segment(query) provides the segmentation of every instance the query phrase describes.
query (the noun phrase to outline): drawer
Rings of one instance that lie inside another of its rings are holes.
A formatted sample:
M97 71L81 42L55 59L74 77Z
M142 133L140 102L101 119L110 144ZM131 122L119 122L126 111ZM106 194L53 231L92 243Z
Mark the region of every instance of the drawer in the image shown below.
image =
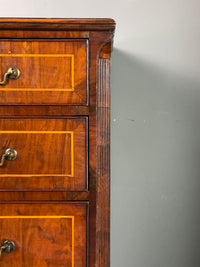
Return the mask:
M40 105L51 104L55 105L64 104L87 104L87 86L88 82L87 73L87 54L88 45L86 39L68 40L61 39L53 40L47 40L43 39L37 40L25 40L14 40L0 40L0 76L2 81L5 74L9 68L17 68L20 72L20 77L8 75L5 85L0 85L0 104L3 105L9 104L16 105Z
M87 233L87 203L79 204L57 204L59 203L43 204L30 203L26 204L0 204L0 224L1 238L0 242L7 240L14 242L8 248L12 250L15 245L15 249L11 252L7 253L3 250L0 259L0 266L3 267L11 266L20 267L40 267L44 266L53 267L57 266L64 267L86 267L87 265L86 261Z
M88 178L88 154L87 150L88 146L88 126L87 117L75 118L34 118L29 117L25 118L0 118L0 141L1 157L5 158L3 163L0 167L0 190L5 191L9 190L14 191L20 191L27 190L31 191L60 190L87 190ZM9 156L9 149L17 153L17 158Z

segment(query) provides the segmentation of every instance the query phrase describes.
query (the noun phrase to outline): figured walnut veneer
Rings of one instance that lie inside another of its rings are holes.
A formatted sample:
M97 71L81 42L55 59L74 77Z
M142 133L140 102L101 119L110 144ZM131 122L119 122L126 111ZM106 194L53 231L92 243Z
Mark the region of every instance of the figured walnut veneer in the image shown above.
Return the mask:
M15 80L8 79L6 85L0 87L0 150L1 156L8 147L16 149L18 153L17 159L13 161L6 160L0 170L0 242L4 239L10 239L16 244L16 250L9 254L2 252L0 259L0 266L27 267L49 267L53 266L74 267L110 267L110 61L115 23L112 19L39 19L1 18L0 23L0 75L1 79L8 68L13 67L19 68L21 72L19 79Z

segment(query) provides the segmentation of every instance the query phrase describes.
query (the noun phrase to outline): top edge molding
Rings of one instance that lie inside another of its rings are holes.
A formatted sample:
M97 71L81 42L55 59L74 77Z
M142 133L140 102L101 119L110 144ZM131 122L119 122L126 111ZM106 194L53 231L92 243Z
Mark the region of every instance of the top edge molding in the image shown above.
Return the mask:
M116 22L112 19L108 18L87 18L76 19L50 18L0 18L0 30L55 30L66 30L89 31L114 31L115 29Z

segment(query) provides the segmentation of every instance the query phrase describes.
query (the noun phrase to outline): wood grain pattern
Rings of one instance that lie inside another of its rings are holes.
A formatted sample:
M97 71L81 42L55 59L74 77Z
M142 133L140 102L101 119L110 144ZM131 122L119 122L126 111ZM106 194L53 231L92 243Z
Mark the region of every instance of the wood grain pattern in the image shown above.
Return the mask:
M92 202L92 198L91 195L89 191L56 191L52 192L46 191L10 191L8 194L8 191L4 191L0 192L0 203L9 202L14 202L17 204L23 201L31 201L33 200L39 202L44 201L42 202L51 201L61 201L59 202L66 201L87 201L91 200Z
M55 125L48 122L53 121L63 121L62 127L58 128L62 131L69 130L67 121L82 121L81 126L77 128L77 138L82 131L86 141L78 138L75 148L79 162L75 168L81 174L72 183L69 176L63 183L62 177L58 177L55 184L55 176L46 181L46 177L39 177L42 184L38 184L38 177L32 177L32 182L24 177L23 185L19 191L17 187L20 181L20 177L16 177L15 184L11 185L14 177L6 177L0 193L0 215L7 216L75 216L75 230L74 263L74 267L110 267L110 261L110 126L110 59L115 23L112 19L0 19L0 44L10 41L10 48L14 49L16 53L20 54L21 45L17 49L17 44L24 44L24 51L29 54L36 53L49 53L66 54L67 48L67 44L71 43L71 47L77 47L81 44L85 48L85 53L73 48L80 57L77 62L82 62L85 55L87 69L83 76L82 69L74 72L83 77L78 79L75 73L74 79L81 88L76 96L70 97L69 94L75 92L64 92L68 96L63 98L63 92L50 92L48 96L43 92L38 92L37 98L33 92L17 92L12 91L9 97L11 102L1 98L7 91L1 92L0 121L12 121L11 125L20 130L30 130L35 120L45 122L40 130L55 130ZM52 222L51 218L39 220L35 223L33 218L26 222L27 218L19 219L13 228L9 225L9 232L13 234L1 238L15 238L27 245L34 243L33 232L40 236L39 243L43 241L47 244L58 238L59 242L49 245L50 251L56 246L56 253L51 257L47 251L41 250L41 254L37 258L32 255L30 249L20 250L20 255L23 255L23 261L28 261L28 265L24 266L16 261L9 265L16 267L27 267L34 263L36 267L59 266L72 266L72 258L71 254L72 242L68 241L64 249L62 241L71 235L71 228L70 219L59 218ZM56 170L60 172L69 171L69 166L65 164L61 155L63 151L61 137L51 143L57 146L57 165L40 165L35 161L33 165L27 162L28 169L44 171ZM34 144L34 153L39 154L38 144L51 146L48 140L41 141L38 134L38 138ZM50 229L46 235L39 235L39 229L33 228L40 223L45 230L49 224ZM69 80L61 84L60 79L52 86L52 80L48 79L48 87L58 88L57 85L65 87ZM14 253L9 255L5 254L0 261L1 266L7 266L6 256L17 257ZM26 84L40 83L41 78L37 75L34 80L26 79ZM67 147L71 137L65 133L63 145ZM39 47L43 41L46 45L41 52ZM5 221L2 219L4 230L9 222ZM30 121L22 124L23 128L19 127L20 121ZM33 44L34 50L30 48L27 44ZM84 76L88 85L83 85ZM81 151L81 147L85 149L85 155ZM67 150L63 153L69 158ZM84 173L82 172L84 164L86 168ZM71 130L76 131L71 123ZM56 61L52 61L55 65L60 63ZM60 234L60 229L63 229L63 235ZM0 184L4 180L0 176ZM62 69L66 66L61 62ZM28 234L23 236L23 230ZM16 143L18 134L14 138ZM31 137L28 142L33 143ZM52 158L50 151L48 157ZM25 65L29 65L25 59ZM80 63L80 69L84 65ZM54 140L53 135L49 139ZM70 80L71 75L67 74ZM4 49L1 44L0 49ZM27 142L24 136L23 140ZM75 186L76 182L80 184Z
M70 118L56 119L41 119L27 117L23 119L0 119L0 144L2 152L8 147L17 149L18 155L15 161L5 161L4 165L0 168L0 190L66 190L85 190L87 186L87 118L77 119Z
M56 30L46 30L38 29L37 31L33 30L33 31L18 29L13 30L11 29L2 29L0 26L0 38L8 39L9 38L18 39L22 39L29 38L27 39L38 38L42 38L50 40L55 38L59 40L60 39L69 39L78 38L76 39L82 38L87 39L89 38L89 34L90 32L86 30L84 31L75 31L77 30L70 31Z
M0 224L1 240L6 239L10 239L15 243L16 247L15 251L10 254L2 253L0 260L1 266L29 267L48 266L54 266L73 267L77 266L82 267L86 267L86 248L87 222L87 204L69 204L65 203L61 204L57 203L53 204L42 204L30 203L28 204L21 204L17 205L13 204L1 204L0 217Z
M0 116L3 117L8 117L12 116L19 117L24 116L25 113L28 116L36 116L34 115L46 117L49 116L54 116L58 115L63 116L67 114L69 114L73 116L81 116L86 115L84 116L91 114L95 112L95 108L94 107L82 106L78 105L74 106L52 106L48 105L42 106L12 106L8 105L10 106L0 106Z
M110 266L110 84L109 86L110 80L110 60L103 58L99 58L98 65L98 99L97 104L98 108L97 115L97 161L98 165L97 166L98 177L97 186L97 217L96 221L97 225L97 257L98 267L102 266L106 267Z
M26 40L22 41L16 40L0 40L0 76L3 80L3 76L7 69L14 66L20 70L21 74L18 80L9 80L5 86L0 86L0 104L28 105L35 104L86 104L87 100L87 40L65 41L60 40L54 41L45 41L44 39L40 40Z
M103 226L103 220L108 221L110 217L109 212L104 212L104 207L103 202L101 196L102 190L105 190L106 197L105 202L105 207L108 207L107 199L111 197L108 189L109 185L109 177L104 184L105 188L99 188L98 185L99 179L102 179L99 176L99 165L98 161L100 160L98 145L101 141L104 142L104 135L99 135L97 128L97 124L103 123L103 117L98 115L99 109L98 104L99 98L98 93L100 89L99 86L99 56L107 54L106 50L107 45L112 39L112 33L108 32L101 32L101 35L97 32L90 32L90 70L89 74L90 78L90 107L95 107L89 116L89 176L90 210L89 227L90 231L89 246L89 266L96 266L100 267L105 262L105 267L109 267L109 246L107 237L109 234L109 228L107 225L107 235L105 235L105 230ZM109 87L104 87L105 83L101 89L101 94L103 94L103 90L108 90L108 95L110 94ZM104 170L108 164L105 166L101 163L100 167ZM103 261L104 254L106 254L105 258L108 261ZM101 209L105 217L101 216ZM107 73L107 79L109 79L109 73ZM109 132L109 125L107 125L108 129Z
M0 19L0 28L3 29L25 29L34 30L38 29L49 30L49 29L54 30L80 30L78 31L88 30L113 31L115 28L115 21L112 19L104 19L98 18L92 19L94 18L88 19L52 19L44 18L38 19L24 18L4 18Z

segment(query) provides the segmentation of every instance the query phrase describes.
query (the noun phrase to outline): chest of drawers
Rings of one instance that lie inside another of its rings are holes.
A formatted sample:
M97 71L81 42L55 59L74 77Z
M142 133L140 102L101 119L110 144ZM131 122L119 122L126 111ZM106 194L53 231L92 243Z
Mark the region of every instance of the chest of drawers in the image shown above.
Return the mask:
M63 266L68 267L110 267L110 261L110 111L110 59L115 22L111 19L0 19L0 151L1 155L0 164L0 237L1 247L0 266L29 267Z

